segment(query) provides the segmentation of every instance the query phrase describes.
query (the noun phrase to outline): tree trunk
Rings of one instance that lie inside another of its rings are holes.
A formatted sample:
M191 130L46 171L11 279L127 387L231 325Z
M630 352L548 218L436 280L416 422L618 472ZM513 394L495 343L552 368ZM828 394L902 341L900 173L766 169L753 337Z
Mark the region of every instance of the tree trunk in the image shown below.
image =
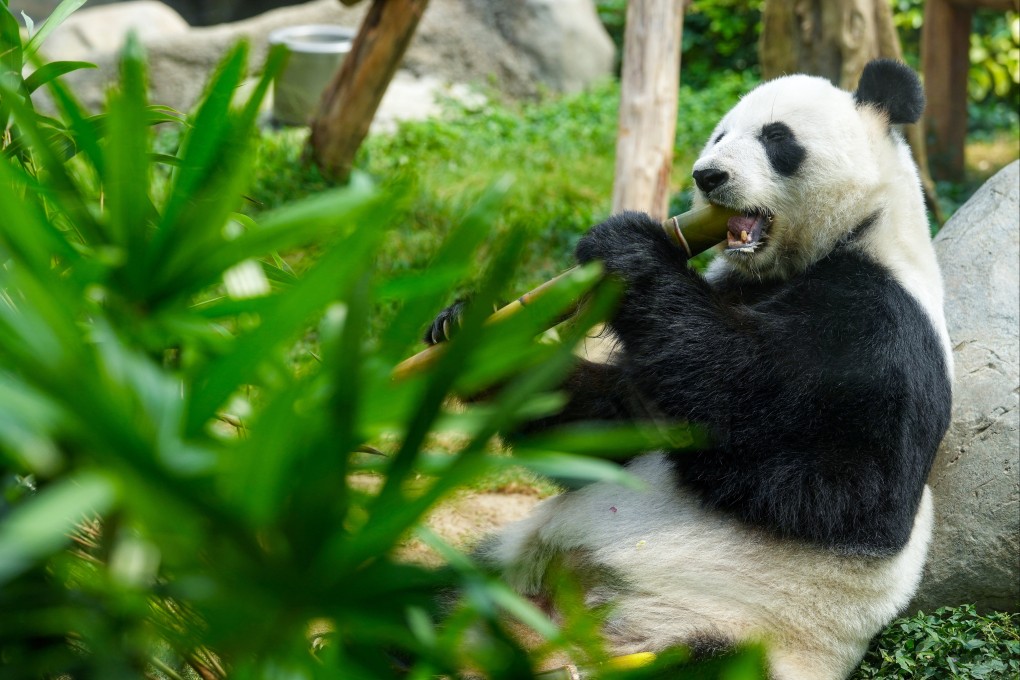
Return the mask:
M759 53L763 78L769 79L792 73L806 73L822 76L843 89L855 89L864 66L875 58L889 58L902 61L902 51L888 0L766 0L763 13L763 28L759 46ZM929 172L922 121L917 124L904 126L904 132L919 170L928 208L940 224L945 220L936 199L935 186Z
M667 218L670 191L669 182L672 165L678 104L680 49L683 14L683 0L630 0L627 9L621 81L621 95L612 211L637 210L648 212L656 221Z
M964 151L967 123L967 88L972 8L957 6L945 0L928 0L925 7L921 46L922 64L926 75L925 88L928 101L925 117L928 133L927 145L931 156L933 174L940 179L958 181L962 179L964 167Z
M414 33L429 0L374 0L341 67L324 93L316 116L312 123L309 143L314 160L324 175L342 183L348 179L357 150L368 133L373 117Z

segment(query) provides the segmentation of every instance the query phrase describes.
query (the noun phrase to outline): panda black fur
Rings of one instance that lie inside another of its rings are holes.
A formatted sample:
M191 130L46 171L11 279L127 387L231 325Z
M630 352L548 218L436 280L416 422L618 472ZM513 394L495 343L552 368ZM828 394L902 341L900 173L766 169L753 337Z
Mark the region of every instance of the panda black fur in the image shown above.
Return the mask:
M798 75L773 80L748 93L720 122L694 167L698 203L711 202L745 213L731 223L730 245L702 278L651 217L627 212L594 227L577 246L578 261L599 260L627 286L610 327L617 343L608 364L581 361L564 386L570 400L562 413L541 426L576 419L643 418L651 414L705 425L714 443L704 451L641 455L628 468L647 485L640 491L599 483L547 500L532 515L487 542L480 555L524 595L541 596L546 569L555 557L611 577L588 590L589 604L615 603L604 633L617 653L653 650L701 640L766 642L773 673L778 680L844 678L859 662L870 640L908 601L917 587L931 532L931 497L924 482L949 421L951 356L942 310L942 285L929 235L916 168L894 124L916 121L924 104L916 74L897 62L879 61L867 65L856 94L839 90L824 79Z

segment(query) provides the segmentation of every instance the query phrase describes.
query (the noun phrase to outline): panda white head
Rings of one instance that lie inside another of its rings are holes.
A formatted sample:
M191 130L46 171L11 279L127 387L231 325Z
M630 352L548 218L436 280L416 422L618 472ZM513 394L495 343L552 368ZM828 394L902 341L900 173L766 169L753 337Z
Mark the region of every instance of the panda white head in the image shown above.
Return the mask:
M742 212L744 217L731 219L726 261L730 267L757 277L786 278L820 260L860 225L893 207L899 212L910 211L909 223L925 224L923 201L915 167L900 136L891 125L916 122L924 107L924 94L916 74L905 65L891 60L876 60L865 66L857 92L851 93L835 87L824 78L801 75L786 76L765 83L752 90L720 121L694 166L693 175L698 188L694 204L703 205L706 201Z

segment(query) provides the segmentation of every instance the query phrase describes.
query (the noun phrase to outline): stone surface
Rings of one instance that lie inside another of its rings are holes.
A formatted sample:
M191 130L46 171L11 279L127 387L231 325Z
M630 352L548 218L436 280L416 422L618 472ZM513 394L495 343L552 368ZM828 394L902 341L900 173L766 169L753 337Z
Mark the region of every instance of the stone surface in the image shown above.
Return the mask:
M532 96L543 90L574 91L611 74L613 64L613 45L596 17L593 0L431 0L405 57L403 68L418 81L426 77L447 83L482 85L510 97ZM334 0L320 0L277 9L247 20L216 26L164 31L157 21L141 36L150 58L152 100L186 112L195 103L209 74L230 45L243 38L250 42L253 69L264 60L268 32L287 25L327 23L357 28L370 3L364 2L349 8ZM101 105L107 84L116 74L115 46L123 43L124 31L107 29L101 50L68 39L48 40L42 50L49 58L78 59L96 63L100 69L75 72L65 76L86 105L94 109ZM99 12L135 12L139 6L159 3L129 2L78 11L79 21L92 22L90 15ZM435 107L436 96L421 101L423 109ZM398 118L401 111L391 111L387 115ZM408 112L418 116L414 106ZM122 25L108 20L110 26Z
M69 16L47 39L44 51L50 60L76 60L91 54L108 54L120 49L128 32L133 30L143 44L188 31L189 25L180 15L168 6L156 0L137 0L129 3L103 5L77 12Z
M530 78L522 85L541 83L553 90L567 92L579 91L592 82L612 73L616 49L598 18L593 0L467 0L466 5L482 19L485 27L494 27L511 48L516 60L528 63Z
M1020 162L1014 162L991 178L949 221L934 240L946 286L946 314L955 360L953 420L929 479L935 495L936 529L924 577L913 606L927 611L939 606L974 603L983 608L1020 611L1020 412L1018 408L1020 336Z

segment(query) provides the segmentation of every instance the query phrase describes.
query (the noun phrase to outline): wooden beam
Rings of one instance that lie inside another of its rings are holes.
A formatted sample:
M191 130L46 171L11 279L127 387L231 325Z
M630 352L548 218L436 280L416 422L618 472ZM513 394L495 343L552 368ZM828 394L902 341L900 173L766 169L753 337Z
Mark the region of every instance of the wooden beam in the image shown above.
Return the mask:
M940 180L961 180L964 168L964 151L967 126L967 81L969 65L969 44L973 9L956 5L946 0L927 0L921 42L921 53L927 103L925 118L928 155L933 176Z
M425 10L429 0L374 0L363 21L350 52L325 92L311 127L310 145L313 158L324 174L340 183L348 179L357 150L367 134L374 115Z
M648 213L658 221L667 217L677 114L683 5L682 0L629 0L627 8L621 81L621 97L612 208L614 213L624 210L640 210Z

